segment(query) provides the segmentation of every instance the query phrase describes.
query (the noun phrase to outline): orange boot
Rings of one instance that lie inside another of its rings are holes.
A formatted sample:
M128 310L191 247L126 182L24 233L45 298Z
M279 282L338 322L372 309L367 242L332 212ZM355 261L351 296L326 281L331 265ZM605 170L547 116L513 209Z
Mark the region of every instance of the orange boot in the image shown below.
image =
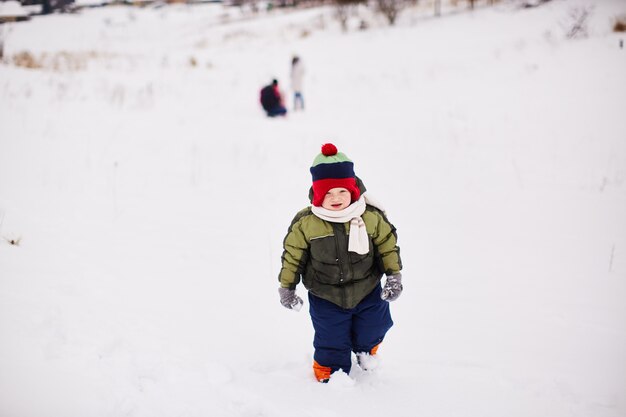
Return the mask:
M313 364L313 368L315 376L318 381L323 383L327 383L328 382L330 378L331 372L332 371L330 367L323 366L318 363L314 360Z

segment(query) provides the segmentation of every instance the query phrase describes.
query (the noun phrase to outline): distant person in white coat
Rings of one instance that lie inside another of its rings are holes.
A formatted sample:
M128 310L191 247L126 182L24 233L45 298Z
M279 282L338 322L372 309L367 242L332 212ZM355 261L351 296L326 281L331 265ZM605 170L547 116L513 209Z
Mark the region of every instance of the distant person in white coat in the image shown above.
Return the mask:
M291 87L293 91L294 95L294 111L299 109L304 110L304 101L302 93L303 87L303 83L304 75L305 71L300 58L297 55L292 58L291 70L290 74L291 80Z

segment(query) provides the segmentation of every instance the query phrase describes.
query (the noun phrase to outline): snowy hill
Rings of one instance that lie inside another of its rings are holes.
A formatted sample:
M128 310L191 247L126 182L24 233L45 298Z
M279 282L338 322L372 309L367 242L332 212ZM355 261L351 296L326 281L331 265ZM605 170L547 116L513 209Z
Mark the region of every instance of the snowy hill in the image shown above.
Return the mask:
M519 9L510 2L435 19L407 10L394 28L374 24L370 30L342 33L328 8L264 14L256 18L214 4L152 8L107 7L4 25L5 59L0 74L0 417L314 416L623 417L626 413L626 122L626 50L618 46L626 35L612 32L612 19L626 12L626 2L615 0L594 2L555 0L536 8ZM281 308L276 291L283 237L294 214L308 204L309 167L323 142L332 141L353 160L369 191L382 201L398 230L404 265L405 294L391 306L395 324L380 349L381 365L375 372L333 376L329 384L317 384L312 377L312 329L306 308L297 314ZM299 54L306 66L305 112L291 113L284 119L266 119L258 106L258 88L276 76L286 92L291 55ZM593 6L585 38L566 39L574 8ZM32 69L10 64L17 55L30 60Z

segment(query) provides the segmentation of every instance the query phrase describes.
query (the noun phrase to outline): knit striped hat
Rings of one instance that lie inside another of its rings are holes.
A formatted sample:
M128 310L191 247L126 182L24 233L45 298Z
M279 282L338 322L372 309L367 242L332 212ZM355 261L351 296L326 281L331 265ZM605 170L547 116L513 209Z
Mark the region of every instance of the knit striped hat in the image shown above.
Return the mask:
M313 185L313 205L318 207L322 205L325 195L330 189L337 188L345 188L351 193L352 203L360 198L360 191L357 184L353 167L353 163L345 154L338 151L335 145L328 143L322 146L321 152L314 160L310 171L312 175Z

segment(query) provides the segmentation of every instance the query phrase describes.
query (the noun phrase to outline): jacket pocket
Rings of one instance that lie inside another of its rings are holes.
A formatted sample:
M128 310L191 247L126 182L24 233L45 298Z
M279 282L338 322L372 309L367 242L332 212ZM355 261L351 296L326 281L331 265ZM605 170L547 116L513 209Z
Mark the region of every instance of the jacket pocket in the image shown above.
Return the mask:
M341 284L343 279L339 262L334 235L329 235L311 240L310 253L310 265L312 272L313 279L321 283L334 285Z
M361 255L353 253L350 253L350 257L352 270L353 274L353 278L355 281L359 280L364 279L370 276L375 263L374 260L374 255L371 251L364 255Z

